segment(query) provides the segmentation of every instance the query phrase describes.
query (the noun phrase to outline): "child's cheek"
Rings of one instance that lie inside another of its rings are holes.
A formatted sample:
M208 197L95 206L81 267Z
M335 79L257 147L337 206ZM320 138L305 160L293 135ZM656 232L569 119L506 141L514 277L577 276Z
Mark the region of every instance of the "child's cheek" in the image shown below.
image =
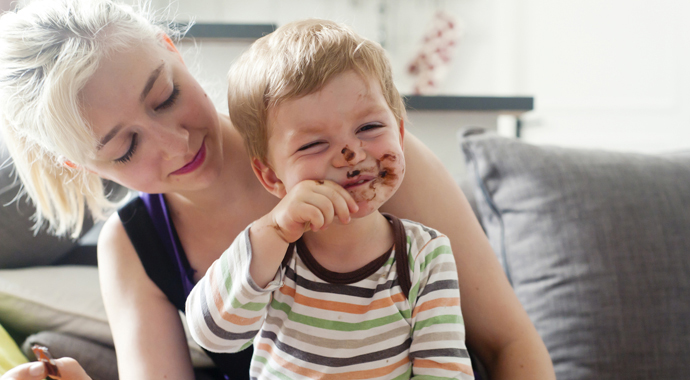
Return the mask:
M399 187L404 176L405 166L404 157L401 152L389 152L384 154L376 160L376 167L370 171L378 177L367 186L350 191L351 194L360 207L359 215L365 215L377 209L391 197Z

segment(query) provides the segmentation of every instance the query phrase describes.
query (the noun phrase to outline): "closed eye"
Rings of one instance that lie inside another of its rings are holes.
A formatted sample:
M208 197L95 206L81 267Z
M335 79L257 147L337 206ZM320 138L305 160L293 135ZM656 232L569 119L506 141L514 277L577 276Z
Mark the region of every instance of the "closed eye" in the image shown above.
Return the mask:
M325 144L325 142L321 141L316 141L304 145L297 149L298 153L300 151L304 151L317 146L321 144Z
M179 95L180 90L178 86L177 85L173 85L173 90L170 96L162 103L155 108L155 111L159 111L164 110L173 106Z
M138 134L134 133L132 136L131 142L127 152L122 156L121 157L114 160L117 163L125 163L131 160L131 159L135 152L138 145Z
M373 130L384 127L384 125L379 123L369 123L371 124L367 124L361 127L357 130L357 133L362 132L372 131Z

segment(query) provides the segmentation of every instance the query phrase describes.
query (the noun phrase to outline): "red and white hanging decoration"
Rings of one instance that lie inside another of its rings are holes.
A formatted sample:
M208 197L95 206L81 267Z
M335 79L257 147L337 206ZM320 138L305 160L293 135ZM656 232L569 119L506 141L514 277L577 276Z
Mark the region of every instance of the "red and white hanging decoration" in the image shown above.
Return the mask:
M408 73L415 78L413 85L413 94L420 95L430 95L437 94L441 83L447 75L450 63L461 32L457 22L452 16L442 11L438 11L434 16L430 27L423 37L422 44L419 51L408 67Z

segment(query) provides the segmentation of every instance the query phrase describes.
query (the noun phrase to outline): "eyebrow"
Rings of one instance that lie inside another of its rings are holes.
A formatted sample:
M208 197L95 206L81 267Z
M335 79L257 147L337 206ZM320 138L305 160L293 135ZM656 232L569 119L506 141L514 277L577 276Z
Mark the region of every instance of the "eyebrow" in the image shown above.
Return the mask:
M148 95L152 89L156 81L160 75L166 63L163 63L155 69L150 75L144 87L140 96L140 102L143 102ZM98 143L97 150L101 149L111 140L112 140L123 127L123 124L118 124L107 133Z
M146 84L140 96L140 101L143 102L153 87L154 84L157 79L162 71L165 65L165 63L163 63L155 69L151 74L148 79Z

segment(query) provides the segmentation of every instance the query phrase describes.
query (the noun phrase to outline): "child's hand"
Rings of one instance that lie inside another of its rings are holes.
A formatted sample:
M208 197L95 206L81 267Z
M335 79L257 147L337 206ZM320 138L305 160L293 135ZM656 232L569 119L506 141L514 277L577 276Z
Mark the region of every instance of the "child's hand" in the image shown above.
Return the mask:
M308 230L316 231L327 227L333 222L335 215L344 225L350 221L350 214L359 210L356 202L346 190L334 182L327 180L307 180L299 183L289 192L269 214L276 232L286 243L291 243L297 240Z

